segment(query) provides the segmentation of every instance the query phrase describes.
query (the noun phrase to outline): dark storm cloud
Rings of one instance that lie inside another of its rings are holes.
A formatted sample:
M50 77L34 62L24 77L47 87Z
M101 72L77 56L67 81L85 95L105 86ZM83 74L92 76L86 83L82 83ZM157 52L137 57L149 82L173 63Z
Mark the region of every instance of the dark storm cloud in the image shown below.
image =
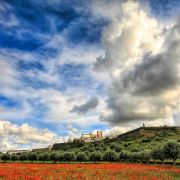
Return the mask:
M171 59L171 55L167 54L160 54L156 55L148 54L143 59L142 63L138 64L140 65L135 66L134 71L130 72L123 79L123 88L126 89L131 89L131 93L137 95L156 95L162 92L172 88L178 85L180 80L178 76L178 68L177 63L179 63L175 60Z
M84 104L77 106L79 105L75 105L71 111L69 112L75 112L79 114L84 114L88 112L88 111L93 109L96 108L96 107L98 104L99 103L97 97L96 99L95 97L90 99L85 103Z

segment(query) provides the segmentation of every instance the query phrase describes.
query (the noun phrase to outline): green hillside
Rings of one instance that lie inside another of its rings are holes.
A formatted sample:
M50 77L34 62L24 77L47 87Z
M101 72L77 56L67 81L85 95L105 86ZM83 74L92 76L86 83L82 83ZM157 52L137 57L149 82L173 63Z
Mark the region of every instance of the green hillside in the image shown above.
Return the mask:
M14 161L19 160L38 161L62 162L98 162L117 162L148 163L153 161L153 163L170 163L174 165L177 163L179 166L180 158L180 127L170 127L164 126L162 127L141 127L125 133L120 135L115 138L107 138L97 141L89 142L85 142L80 139L74 142L63 143L59 143L55 144L51 147L47 148L33 149L32 152L27 153L11 154L2 154L0 158L4 163L8 160Z
M123 151L134 152L138 152L146 150L150 150L156 147L161 146L167 142L170 141L180 142L180 128L166 128L166 130L163 129L163 126L160 131L156 134L140 135L131 135L131 133L124 137L124 134L121 135L115 138L111 138L111 139L107 138L100 141L91 142L87 143L88 142L64 143L56 144L52 147L51 151L55 150L72 151L79 151L92 152L95 150L101 151L103 152L110 149L115 151L118 152ZM152 128L147 130L149 131L156 131L156 129L153 130ZM140 128L139 128L135 130L133 130L133 132L137 132Z

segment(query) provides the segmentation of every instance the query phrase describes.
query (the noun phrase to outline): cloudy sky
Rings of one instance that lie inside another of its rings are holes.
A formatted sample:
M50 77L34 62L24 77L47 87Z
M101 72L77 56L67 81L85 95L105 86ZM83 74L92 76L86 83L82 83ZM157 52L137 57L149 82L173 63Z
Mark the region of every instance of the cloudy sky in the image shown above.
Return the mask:
M83 132L88 132L98 130L103 130L105 135L115 135L140 126L144 123L148 126L169 125L180 125L180 0L138 0L134 1L118 0L13 0L0 0L0 151L5 151L11 149L23 149L37 147L44 147L55 142L62 142L70 137L78 136Z

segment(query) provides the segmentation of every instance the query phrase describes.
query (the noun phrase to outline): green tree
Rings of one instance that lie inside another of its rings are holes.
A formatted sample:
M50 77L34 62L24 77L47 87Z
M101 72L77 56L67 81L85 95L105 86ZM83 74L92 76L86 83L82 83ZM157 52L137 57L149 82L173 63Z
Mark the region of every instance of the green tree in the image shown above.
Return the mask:
M133 153L128 152L124 152L124 161L127 162L134 162L134 158Z
M96 148L95 146L95 151L101 151L102 149L102 148L97 146Z
M111 143L110 145L110 149L114 150L113 149L115 148L116 144L115 143Z
M135 152L133 153L132 154L133 162L140 162L141 160L140 153L139 152Z
M108 161L113 162L118 160L118 154L113 151L106 151L103 156L103 160L106 161Z
M13 162L17 160L18 160L18 155L16 154L12 154L10 158Z
M169 142L165 144L163 148L164 153L166 158L168 159L172 159L173 161L173 165L175 165L177 159L180 152L180 145L178 143L174 142Z
M163 149L160 147L156 148L151 151L151 156L154 162L157 160L161 160L162 163L164 163L165 158L165 154Z
M38 155L38 159L41 161L43 161L43 164L44 162L49 160L49 154L47 153L41 153Z
M64 158L64 154L62 153L57 153L55 156L56 161L59 161L61 163L62 162Z
M97 161L101 161L102 157L101 152L97 151L96 151L90 154L90 160L95 162L96 164Z
M65 155L64 156L63 160L69 163L69 162L74 160L75 158L75 153L73 152L67 152L63 154Z
M126 162L128 159L128 153L125 151L121 151L123 152L120 152L119 156L119 160L122 162Z
M149 162L151 158L151 152L149 150L145 150L143 153L142 151L141 158L144 163L145 160L146 164L149 164Z
M86 154L89 160L90 152L89 151L85 151Z
M10 155L6 153L7 154L2 154L1 159L6 163L7 160L10 160Z
M129 162L135 162L134 153L128 153L128 159L127 157L128 161Z
M82 162L83 161L87 161L88 160L88 156L86 155L87 154L83 152L79 152L76 157L76 160Z
M120 145L116 145L114 148L115 152L119 153L120 151L121 153L122 147Z
M20 159L23 163L23 161L28 159L28 154L26 153L21 153L19 157L19 161Z
M29 153L28 154L28 160L31 160L32 164L36 159L37 161L37 153L33 152Z
M103 151L107 151L107 147L105 145L103 148Z
M57 160L56 159L56 155L57 153L56 152L52 152L50 155L50 160L54 162L55 164Z
M88 150L90 153L96 150L95 149L95 148L91 146L90 146Z

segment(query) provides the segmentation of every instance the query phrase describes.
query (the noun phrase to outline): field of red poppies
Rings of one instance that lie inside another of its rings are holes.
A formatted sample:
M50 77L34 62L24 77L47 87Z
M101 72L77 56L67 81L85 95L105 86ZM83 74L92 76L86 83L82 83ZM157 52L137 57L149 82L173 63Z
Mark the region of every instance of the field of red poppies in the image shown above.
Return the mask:
M26 179L31 180L29 179L38 180L46 179L69 180L74 180L78 179L89 180L95 179L96 180L141 180L176 180L180 179L180 168L175 167L171 166L158 166L152 165L130 164L118 164L114 163L100 164L22 164L9 163L5 164L0 164L0 179L12 180L15 179L22 180Z

